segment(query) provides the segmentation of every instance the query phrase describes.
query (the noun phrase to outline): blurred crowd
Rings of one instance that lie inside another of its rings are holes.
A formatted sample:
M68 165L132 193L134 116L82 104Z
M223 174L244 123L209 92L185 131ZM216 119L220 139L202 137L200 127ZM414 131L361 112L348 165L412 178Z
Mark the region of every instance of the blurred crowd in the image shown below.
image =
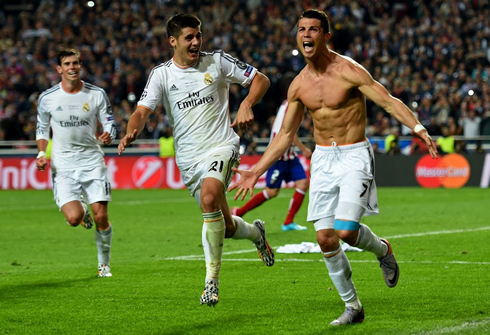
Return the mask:
M244 153L256 154L257 138L267 139L277 109L285 97L288 84L305 64L302 56L296 52L295 24L304 9L319 8L330 16L332 33L331 48L352 58L361 64L394 95L410 107L433 136L468 136L490 135L490 8L488 0L436 0L432 1L346 0L315 1L311 0L132 0L56 1L52 0L22 1L2 1L0 12L0 140L34 140L36 127L36 104L39 93L60 82L56 68L56 53L64 47L76 48L82 52L83 79L105 89L111 101L118 128L118 138L124 136L127 121L141 94L151 68L173 57L165 30L166 19L178 12L196 13L203 22L203 51L222 50L256 67L271 79L271 87L262 101L254 109L257 124L241 135ZM368 101L367 137L410 135L410 130L402 126L382 109ZM152 116L140 138L154 139L171 136L169 120L161 105ZM230 91L230 110L233 117L247 91L234 84ZM300 137L312 139L311 121L307 115L299 133ZM460 144L458 151L466 147Z

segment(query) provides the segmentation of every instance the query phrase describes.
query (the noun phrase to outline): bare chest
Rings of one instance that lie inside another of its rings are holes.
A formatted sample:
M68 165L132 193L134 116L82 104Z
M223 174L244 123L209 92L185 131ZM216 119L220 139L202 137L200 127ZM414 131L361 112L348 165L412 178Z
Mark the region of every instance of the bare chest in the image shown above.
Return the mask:
M324 79L318 80L309 81L302 86L300 91L299 97L303 104L311 111L313 111L326 108L331 110L340 109L348 105L349 101L355 97L355 89L351 87L347 87L343 82L330 79Z

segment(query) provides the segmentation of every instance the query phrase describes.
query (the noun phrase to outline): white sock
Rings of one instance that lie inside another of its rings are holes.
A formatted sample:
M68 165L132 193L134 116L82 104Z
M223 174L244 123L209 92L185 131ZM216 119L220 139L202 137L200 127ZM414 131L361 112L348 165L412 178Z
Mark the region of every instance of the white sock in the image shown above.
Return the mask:
M206 263L206 280L218 280L220 272L222 255L223 246L225 234L225 222L221 209L220 211L202 214L204 220L202 232L202 241Z
M361 223L360 225L358 238L357 242L355 246L363 250L371 252L375 254L377 258L383 257L387 254L388 250L388 246L383 242L379 238L379 237L374 234L367 225Z
M235 216L232 215L232 218L235 223L236 227L236 231L234 235L231 237L234 239L247 239L253 242L256 242L260 235L260 233L259 229L255 226L251 224L244 221L241 217Z
M95 238L97 249L98 263L109 265L110 259L110 254L112 237L113 233L112 226L111 223L107 230L103 231L96 229L95 234Z
M323 253L323 257L329 273L329 275L341 298L345 302L347 307L352 307L357 310L360 310L361 306L358 296L351 277L352 273L350 263L340 245L337 250L330 252Z

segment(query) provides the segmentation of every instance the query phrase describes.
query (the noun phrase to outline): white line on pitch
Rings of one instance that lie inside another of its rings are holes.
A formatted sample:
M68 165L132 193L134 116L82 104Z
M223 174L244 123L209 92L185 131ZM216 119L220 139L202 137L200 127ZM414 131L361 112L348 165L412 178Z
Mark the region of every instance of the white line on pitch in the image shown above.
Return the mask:
M490 230L490 226L484 226L486 227L481 227L466 229L449 230L441 231L437 231L420 233L408 234L403 234L390 236L386 236L386 238L391 239L411 237L415 237L437 235L446 234L463 233L479 231ZM202 255L188 255L184 256L181 256L165 258L165 260L181 260L198 258L202 258ZM241 250L235 251L223 252L223 255L230 255L247 253L256 251L256 249L249 249L247 250ZM278 247L274 247L275 250ZM485 262L481 264L486 264Z
M396 261L400 264L448 264L461 265L490 265L490 262L480 262L458 261ZM276 259L276 262L323 262L323 259L308 259L288 258L283 259ZM164 260L172 260L195 261L205 261L205 258L202 256L194 257L170 257L162 259ZM262 260L258 258L223 258L223 261L246 262L262 262ZM378 260L350 260L351 263L378 263Z
M483 319L485 320L473 321L465 322L460 325L441 328L436 330L425 332L419 333L422 334L426 335L439 334L452 334L450 333L458 334L462 332L463 331L469 331L479 329L483 330L483 326L484 327L490 324L490 319Z

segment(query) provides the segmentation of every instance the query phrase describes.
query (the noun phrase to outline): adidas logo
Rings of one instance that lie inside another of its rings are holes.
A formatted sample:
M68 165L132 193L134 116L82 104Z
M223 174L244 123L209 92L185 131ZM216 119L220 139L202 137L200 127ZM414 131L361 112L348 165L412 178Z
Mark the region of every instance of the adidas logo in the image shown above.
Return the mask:
M58 111L62 111L64 110L60 107L62 106L57 106L59 107L55 110Z
M173 84L170 89L170 91L174 91L179 89L174 85L176 84Z

